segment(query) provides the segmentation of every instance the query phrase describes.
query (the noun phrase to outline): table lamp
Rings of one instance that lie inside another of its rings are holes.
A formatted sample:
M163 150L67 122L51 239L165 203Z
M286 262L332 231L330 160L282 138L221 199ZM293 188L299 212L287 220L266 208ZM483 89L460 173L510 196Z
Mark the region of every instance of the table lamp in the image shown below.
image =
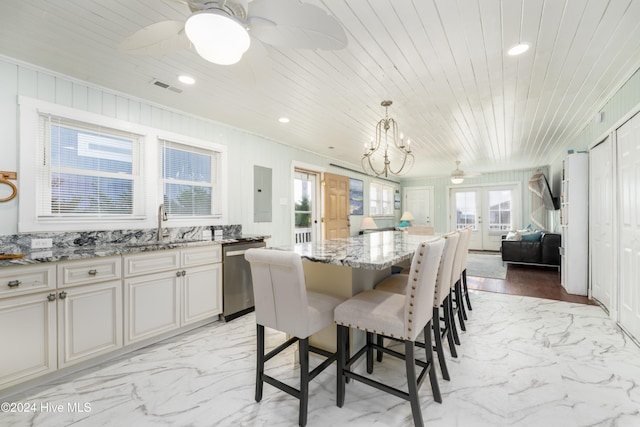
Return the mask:
M364 217L361 224L361 230L370 230L377 229L377 226L375 222L372 217Z
M400 219L401 223L397 226L404 228L404 227L408 227L412 224L409 222L415 220L414 216L409 211L405 211Z

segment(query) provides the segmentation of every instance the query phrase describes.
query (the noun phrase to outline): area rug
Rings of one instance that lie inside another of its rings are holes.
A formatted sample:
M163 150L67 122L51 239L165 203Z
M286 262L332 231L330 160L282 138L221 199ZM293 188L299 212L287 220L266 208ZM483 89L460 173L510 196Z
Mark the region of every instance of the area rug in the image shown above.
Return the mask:
M500 254L491 254L469 253L467 260L467 275L471 276L489 278L504 279L506 278L507 268L506 264L503 264Z

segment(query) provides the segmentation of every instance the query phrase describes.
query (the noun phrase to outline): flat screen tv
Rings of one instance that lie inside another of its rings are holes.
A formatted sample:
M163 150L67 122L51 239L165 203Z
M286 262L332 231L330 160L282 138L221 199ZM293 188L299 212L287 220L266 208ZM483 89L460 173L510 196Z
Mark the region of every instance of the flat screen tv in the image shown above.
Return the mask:
M536 194L542 199L543 204L547 210L556 210L560 208L560 205L558 197L553 197L550 187L545 175L542 173L536 173L530 178L529 183L529 189Z

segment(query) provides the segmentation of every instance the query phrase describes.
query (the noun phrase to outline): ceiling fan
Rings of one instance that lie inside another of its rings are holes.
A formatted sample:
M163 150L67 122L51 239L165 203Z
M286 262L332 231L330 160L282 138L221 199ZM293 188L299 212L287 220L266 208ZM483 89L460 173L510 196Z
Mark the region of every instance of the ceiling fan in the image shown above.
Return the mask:
M120 51L133 54L158 55L170 53L193 46L198 54L206 60L221 65L230 65L239 62L245 53L255 65L263 65L267 55L262 43L278 47L335 50L344 48L347 44L346 34L337 19L319 7L294 0L181 0L169 0L186 4L192 12L185 21L163 21L144 27L122 41L119 46Z
M451 175L450 176L451 182L454 184L459 184L463 183L465 178L474 177L479 176L479 174L465 174L464 171L459 168L461 162L458 160L456 160L456 169L452 171Z

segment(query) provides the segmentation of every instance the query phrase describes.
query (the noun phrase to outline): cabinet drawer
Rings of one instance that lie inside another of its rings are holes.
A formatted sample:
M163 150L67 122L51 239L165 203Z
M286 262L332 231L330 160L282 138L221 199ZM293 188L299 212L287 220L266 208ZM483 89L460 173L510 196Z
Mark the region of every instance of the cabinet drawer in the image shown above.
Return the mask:
M180 267L180 250L159 250L161 251L144 252L146 253L128 255L123 258L124 262L124 276L127 277L160 272L176 269Z
M181 254L181 267L187 267L199 265L208 265L221 262L221 245L216 245L214 246L209 246L192 248L182 249Z
M121 279L121 257L105 257L83 260L62 262L58 264L58 287L61 288L71 286L102 282L117 279Z
M56 265L52 263L47 264L24 266L9 267L0 269L0 299L2 298L27 294L50 289L55 289L56 285L55 278Z

